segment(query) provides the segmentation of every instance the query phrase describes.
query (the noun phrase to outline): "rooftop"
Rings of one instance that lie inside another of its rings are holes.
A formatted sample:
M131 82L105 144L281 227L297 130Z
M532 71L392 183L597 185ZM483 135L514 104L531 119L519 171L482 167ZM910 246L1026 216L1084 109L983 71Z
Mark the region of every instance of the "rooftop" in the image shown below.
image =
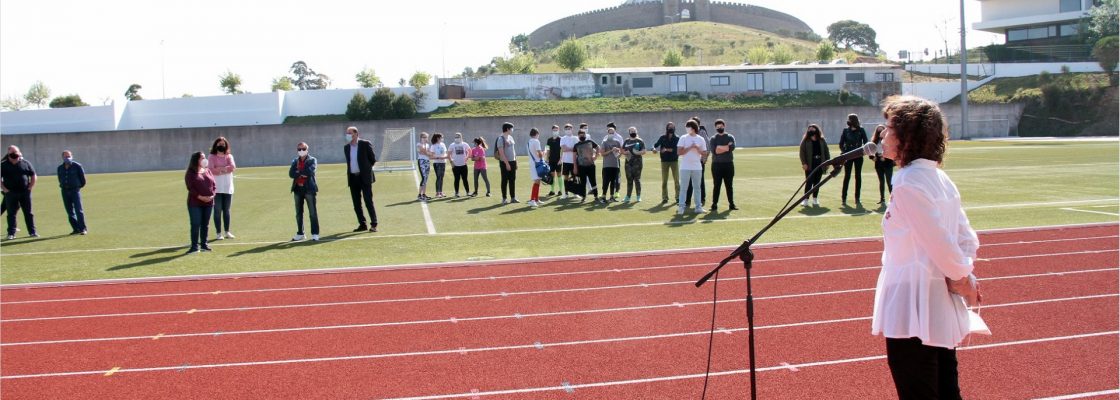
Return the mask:
M859 64L793 64L773 65L693 66L669 67L634 67L612 68L587 68L588 72L595 74L640 73L667 73L708 72L733 72L809 70L842 70L865 69L902 69L901 65L882 63L863 63Z

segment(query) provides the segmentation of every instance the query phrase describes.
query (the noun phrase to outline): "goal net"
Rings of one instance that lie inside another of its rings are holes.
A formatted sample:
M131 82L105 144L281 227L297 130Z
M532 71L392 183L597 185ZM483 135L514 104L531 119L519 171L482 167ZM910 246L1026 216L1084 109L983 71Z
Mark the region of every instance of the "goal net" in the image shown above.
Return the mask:
M415 128L387 128L381 138L380 143L375 143L377 153L378 161L374 169L376 171L407 171L412 169L416 159L415 154L416 137Z

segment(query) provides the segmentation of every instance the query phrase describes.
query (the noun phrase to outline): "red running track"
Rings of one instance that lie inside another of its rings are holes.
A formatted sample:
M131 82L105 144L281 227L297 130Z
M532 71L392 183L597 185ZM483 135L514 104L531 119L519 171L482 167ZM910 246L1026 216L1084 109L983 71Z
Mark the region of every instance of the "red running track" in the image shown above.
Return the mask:
M650 254L523 261L416 269L335 271L327 273L45 287L4 287L0 292L0 390L1 398L446 398L699 398L711 310L710 285L698 290L690 284L728 251L707 249L679 254ZM1117 224L982 233L977 275L981 277L986 304L981 312L995 334L968 339L959 354L965 398L1034 398L1118 391L1118 228ZM890 398L894 390L883 357L883 339L870 335L870 310L882 243L874 239L777 245L758 248L754 277L760 398ZM710 398L742 398L748 394L742 270L732 267L722 274Z

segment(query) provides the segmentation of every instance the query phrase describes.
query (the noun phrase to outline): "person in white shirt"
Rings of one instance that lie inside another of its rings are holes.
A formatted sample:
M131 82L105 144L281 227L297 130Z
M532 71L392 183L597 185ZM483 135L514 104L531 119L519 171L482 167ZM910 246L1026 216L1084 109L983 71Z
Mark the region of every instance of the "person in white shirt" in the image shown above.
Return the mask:
M449 155L452 166L452 170L454 178L455 198L460 198L460 181L461 179L465 194L471 193L467 178L468 174L467 160L471 152L471 148L463 139L462 133L456 132L454 135L454 141L449 147Z
M871 334L886 337L887 360L900 399L960 399L955 349L970 331L968 305L979 304L980 296L972 273L979 242L962 207L959 191L941 167L947 144L947 127L942 112L935 103L913 96L887 98L883 109L886 126L882 141L884 157L894 160L901 168L893 178L894 191L882 221L884 247L881 272L876 287Z
M437 193L436 198L442 198L446 197L443 192L443 179L445 175L446 165L448 157L448 147L442 142L443 137L442 133L434 133L431 139L430 154L432 168L436 175L436 189Z
M573 126L570 124L565 124L564 131L564 135L561 139L561 153L562 173L565 182L571 180L574 176L574 166L575 160L574 149L575 145L579 140L573 135ZM563 193L559 198L564 199L569 196L568 185L562 182ZM587 124L581 124L581 129L585 129Z
M426 186L430 172L431 164L430 155L431 157L429 137L428 132L421 132L419 139L416 146L417 166L420 177L417 200L423 202L429 201L430 197L426 195Z
M536 208L541 204L539 197L541 178L538 173L536 167L537 163L545 160L546 152L542 150L542 146L539 139L539 132L537 128L532 128L529 133L530 138L527 145L528 147L530 179L533 183L530 199L527 204L532 208Z
M687 191L690 184L701 185L700 181L703 171L702 159L707 153L707 141L702 137L698 135L699 126L694 119L686 123L687 135L680 138L677 146L679 157L680 179L678 201L678 215L684 215ZM692 194L696 213L703 213L703 208L701 204L701 191L695 190Z

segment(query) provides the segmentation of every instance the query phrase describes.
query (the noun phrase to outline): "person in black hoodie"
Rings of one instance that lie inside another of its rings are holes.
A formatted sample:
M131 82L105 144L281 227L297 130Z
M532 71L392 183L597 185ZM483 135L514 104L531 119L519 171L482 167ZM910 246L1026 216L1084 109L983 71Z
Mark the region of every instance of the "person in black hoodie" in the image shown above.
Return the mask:
M885 204L884 185L889 192L893 192L893 186L891 181L893 176L893 171L895 164L893 160L883 157L881 146L877 153L869 158L873 160L875 164L875 168L879 183L879 190L880 198L878 204ZM882 140L882 133L885 129L885 125L878 125L872 137L872 141L878 146Z
M865 130L860 126L859 117L855 114L848 114L847 127L843 130L839 142L839 147L841 154L857 149L861 147L868 142L868 137ZM861 203L860 199L862 179L862 173L863 157L858 157L849 161L844 164L844 179L842 187L842 204L846 204L849 184L853 169L854 167L855 173L854 199L857 204Z
M666 124L666 133L659 138L655 143L654 148L660 155L661 161L662 199L661 204L669 203L669 198L667 194L668 176L671 171L674 182L679 182L679 168L678 161L677 146L679 139L675 134L675 125L672 121ZM675 185L676 193L673 198L675 199L679 198L679 187Z

